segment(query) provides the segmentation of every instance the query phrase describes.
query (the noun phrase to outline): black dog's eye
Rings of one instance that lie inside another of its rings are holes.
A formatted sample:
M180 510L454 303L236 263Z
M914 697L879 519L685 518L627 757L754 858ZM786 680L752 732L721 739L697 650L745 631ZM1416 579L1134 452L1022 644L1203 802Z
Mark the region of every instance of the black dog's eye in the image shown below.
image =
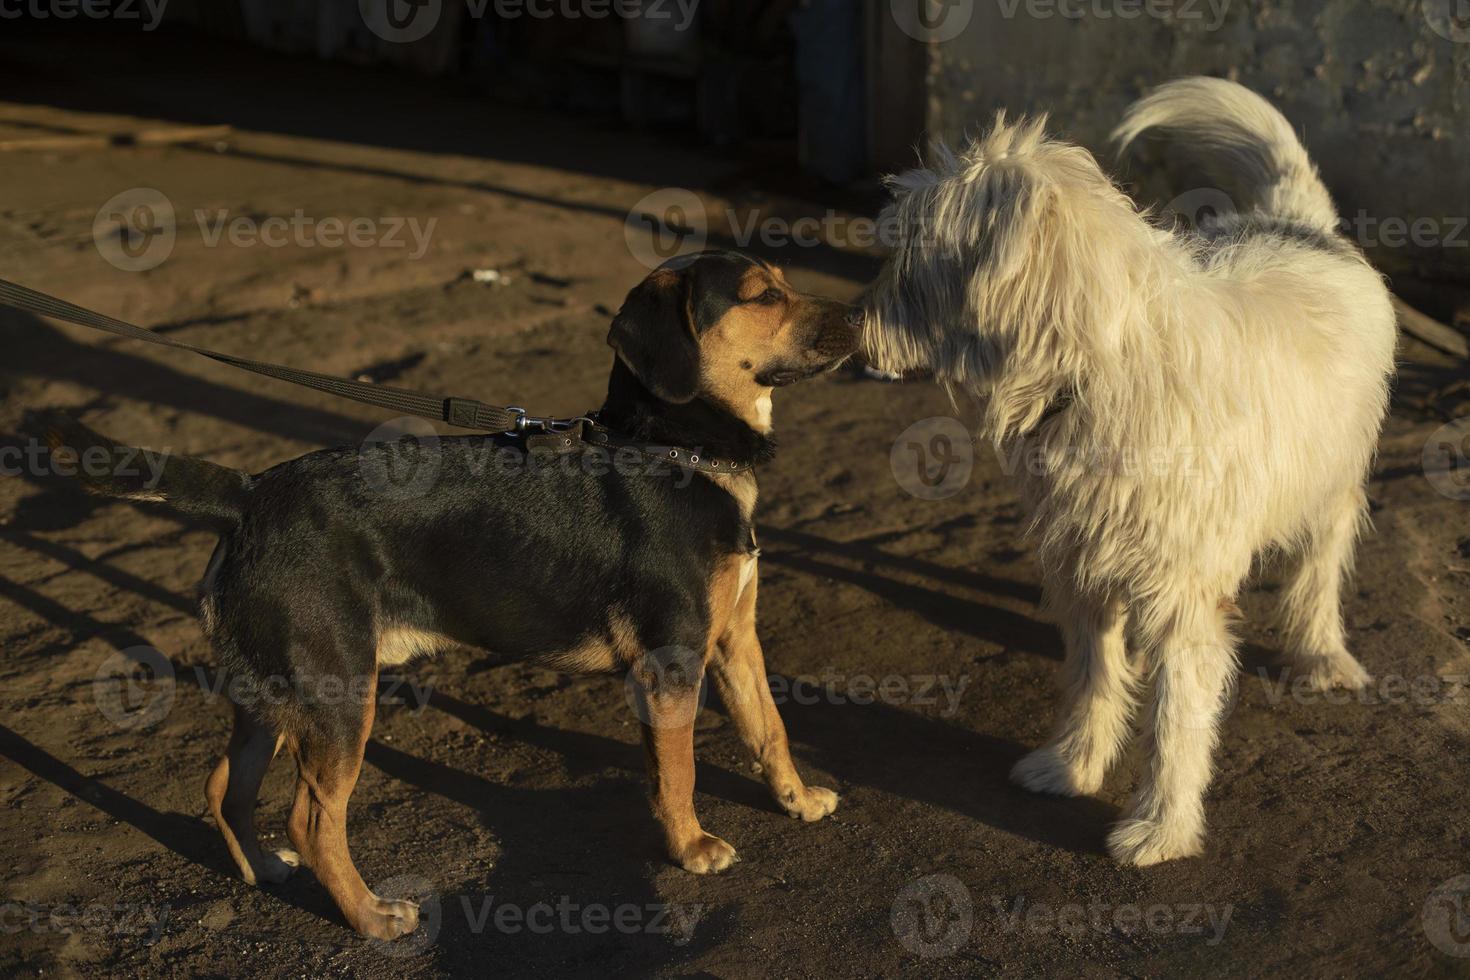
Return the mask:
M778 289L772 287L747 302L769 305L780 302L783 298L782 292Z

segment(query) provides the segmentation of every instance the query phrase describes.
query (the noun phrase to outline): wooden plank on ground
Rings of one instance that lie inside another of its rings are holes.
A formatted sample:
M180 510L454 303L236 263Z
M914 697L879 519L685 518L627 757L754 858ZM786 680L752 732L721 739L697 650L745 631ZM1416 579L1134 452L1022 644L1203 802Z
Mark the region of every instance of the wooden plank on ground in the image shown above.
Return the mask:
M215 141L227 138L232 131L228 125L162 127L108 134L80 132L0 139L0 152L21 151L70 151L103 149L114 146L158 146Z
M1438 350L1464 358L1470 357L1470 344L1465 335L1415 309L1395 295L1393 301L1402 330Z

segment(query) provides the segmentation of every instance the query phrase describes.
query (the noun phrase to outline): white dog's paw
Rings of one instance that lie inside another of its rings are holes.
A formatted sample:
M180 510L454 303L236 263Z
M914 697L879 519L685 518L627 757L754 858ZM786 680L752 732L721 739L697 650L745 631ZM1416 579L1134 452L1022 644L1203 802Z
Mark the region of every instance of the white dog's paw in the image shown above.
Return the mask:
M1172 824L1129 817L1115 825L1107 840L1107 849L1116 862L1122 865L1144 867L1175 859L1196 856L1203 851L1203 829L1181 824Z
M1350 654L1344 653L1336 655L1308 655L1295 657L1294 668L1306 674L1309 690L1322 693L1338 687L1350 691L1362 691L1372 682L1371 676Z
M1064 796L1079 796L1092 794L1099 790L1103 779L1098 775L1085 773L1068 763L1049 745L1032 752L1017 762L1010 773L1011 782L1033 792Z

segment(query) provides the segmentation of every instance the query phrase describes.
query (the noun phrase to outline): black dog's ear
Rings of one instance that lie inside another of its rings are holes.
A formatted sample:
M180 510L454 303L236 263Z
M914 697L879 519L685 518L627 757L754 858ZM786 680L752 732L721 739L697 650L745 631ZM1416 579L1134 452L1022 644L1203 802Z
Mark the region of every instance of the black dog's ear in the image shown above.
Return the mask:
M629 293L611 326L607 341L624 363L653 394L670 403L687 403L696 396L700 381L700 351L692 307L693 275L692 265L681 269L663 268L651 274Z

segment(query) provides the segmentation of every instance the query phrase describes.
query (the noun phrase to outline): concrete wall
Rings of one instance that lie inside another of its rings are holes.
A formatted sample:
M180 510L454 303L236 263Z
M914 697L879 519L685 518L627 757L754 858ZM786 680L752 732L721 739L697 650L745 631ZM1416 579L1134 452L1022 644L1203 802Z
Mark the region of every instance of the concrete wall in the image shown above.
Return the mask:
M970 16L963 30L930 46L927 122L929 131L953 139L983 126L996 108L1051 113L1054 127L1111 161L1104 139L1126 105L1153 84L1189 73L1230 77L1273 99L1302 134L1354 235L1384 270L1470 281L1470 99L1470 0L972 0L946 0L948 16Z

